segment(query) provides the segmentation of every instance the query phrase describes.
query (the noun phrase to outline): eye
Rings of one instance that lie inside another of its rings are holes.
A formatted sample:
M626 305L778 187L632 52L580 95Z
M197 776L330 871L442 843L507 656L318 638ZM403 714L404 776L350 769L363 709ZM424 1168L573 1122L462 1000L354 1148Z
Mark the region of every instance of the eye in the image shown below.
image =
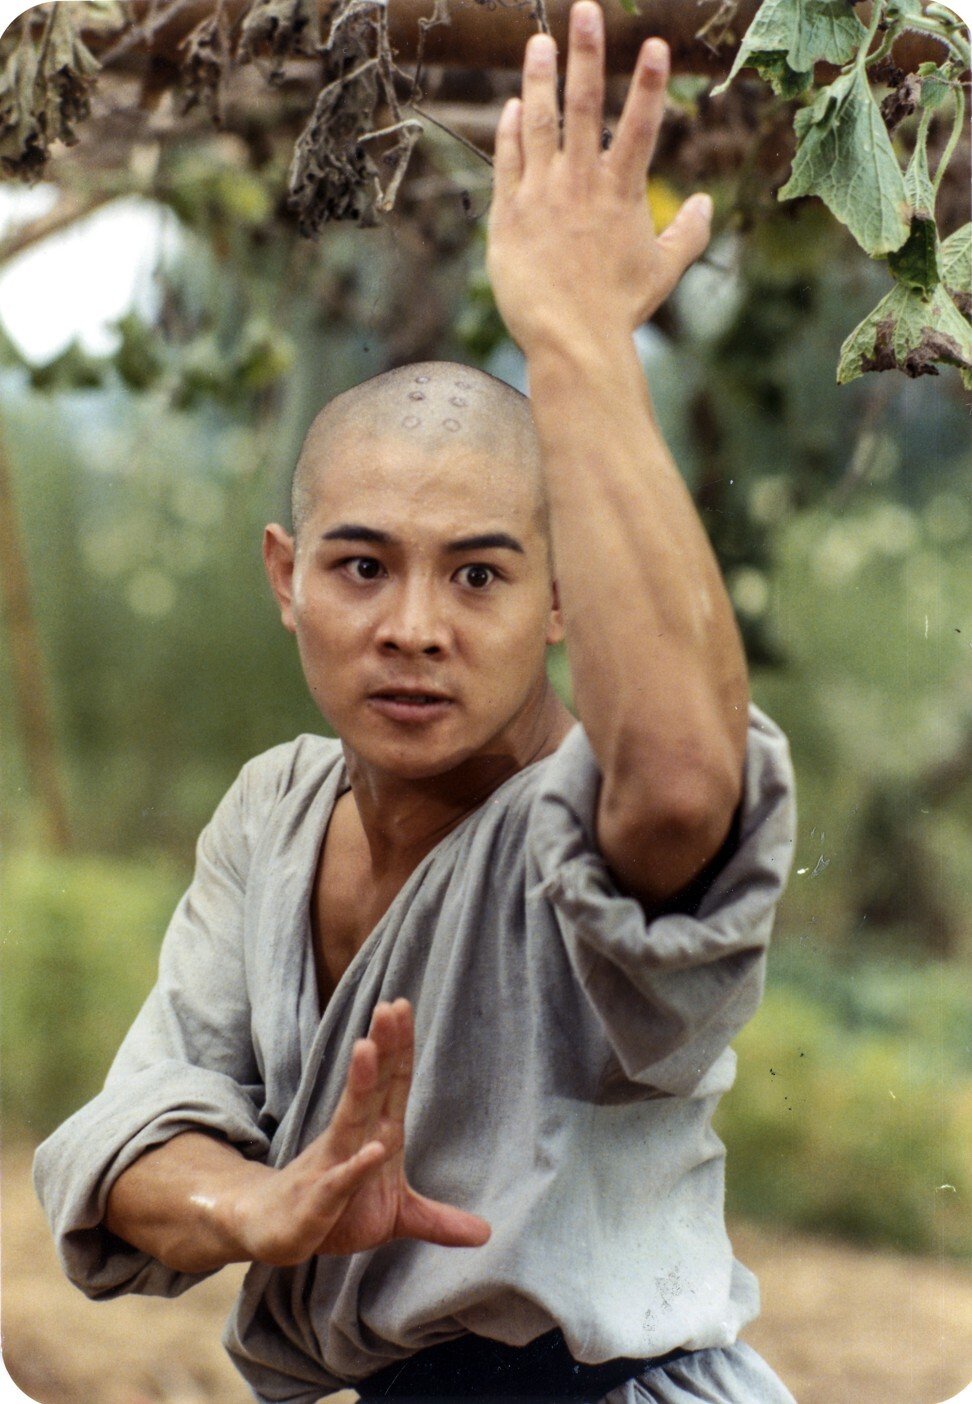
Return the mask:
M466 585L474 590L483 591L496 577L497 573L493 568L484 564L474 563L462 567L457 573Z
M382 572L382 564L374 557L360 556L347 559L341 562L342 567L355 579L364 582L369 582L378 578Z

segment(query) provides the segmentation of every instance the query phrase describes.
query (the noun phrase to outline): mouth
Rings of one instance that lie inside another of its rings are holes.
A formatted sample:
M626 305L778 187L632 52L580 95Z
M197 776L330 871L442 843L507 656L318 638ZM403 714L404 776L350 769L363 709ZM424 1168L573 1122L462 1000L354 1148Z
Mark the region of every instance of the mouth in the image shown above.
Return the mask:
M454 704L452 699L443 693L421 689L401 688L389 688L379 690L368 695L368 704L383 715L393 720L410 722L417 721L428 721L444 715Z

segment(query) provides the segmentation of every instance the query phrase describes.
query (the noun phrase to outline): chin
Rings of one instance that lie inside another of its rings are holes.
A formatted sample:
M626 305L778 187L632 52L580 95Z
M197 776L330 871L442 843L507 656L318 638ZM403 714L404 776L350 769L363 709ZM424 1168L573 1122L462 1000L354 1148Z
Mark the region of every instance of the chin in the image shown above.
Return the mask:
M384 726L350 727L343 729L337 725L335 729L345 745L364 763L391 776L412 781L435 778L455 770L471 758L486 751L496 730L485 727L480 735L457 735L454 728L445 729L431 728L426 732L404 730L402 735L391 734Z

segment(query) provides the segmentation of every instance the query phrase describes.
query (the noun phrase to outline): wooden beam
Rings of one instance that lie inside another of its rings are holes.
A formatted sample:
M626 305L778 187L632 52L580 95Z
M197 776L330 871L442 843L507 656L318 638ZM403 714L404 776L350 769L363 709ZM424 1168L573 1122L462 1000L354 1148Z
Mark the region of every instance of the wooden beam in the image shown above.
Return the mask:
M601 0L606 26L608 72L616 74L630 72L640 44L648 36L657 35L669 42L675 71L722 76L730 66L737 44L731 42L716 51L695 36L719 10L718 0L639 0L639 13L629 15L618 0ZM530 0L501 8L486 0L450 0L450 22L426 30L426 61L447 67L477 69L516 69L521 65L524 45L537 26ZM178 63L185 37L215 9L215 0L186 0L151 20L151 0L133 0L131 11L136 24L146 19L153 25L148 51L155 59ZM410 63L418 54L419 20L432 18L435 0L387 0L390 39L401 63ZM85 37L94 52L110 65L125 66L147 50L125 36L93 30ZM894 47L894 59L906 71L913 71L922 61L941 59L944 46L931 36L905 33ZM571 0L545 0L550 25L562 53L566 50L567 21ZM738 42L758 8L759 0L739 0L731 30ZM233 23L244 10L246 0L225 0L226 17ZM335 0L319 0L324 31Z

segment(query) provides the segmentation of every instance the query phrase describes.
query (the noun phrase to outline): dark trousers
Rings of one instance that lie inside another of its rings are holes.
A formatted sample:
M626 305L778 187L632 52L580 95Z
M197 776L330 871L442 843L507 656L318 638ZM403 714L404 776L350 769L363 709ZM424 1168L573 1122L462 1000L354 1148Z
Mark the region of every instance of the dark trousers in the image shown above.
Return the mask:
M572 1358L560 1329L556 1329L519 1348L470 1334L429 1348L381 1370L354 1385L365 1402L390 1398L417 1401L477 1398L483 1400L531 1399L535 1401L575 1400L596 1404L609 1391L657 1366L669 1363L687 1354L680 1350L652 1359L621 1358L595 1365L581 1364Z

